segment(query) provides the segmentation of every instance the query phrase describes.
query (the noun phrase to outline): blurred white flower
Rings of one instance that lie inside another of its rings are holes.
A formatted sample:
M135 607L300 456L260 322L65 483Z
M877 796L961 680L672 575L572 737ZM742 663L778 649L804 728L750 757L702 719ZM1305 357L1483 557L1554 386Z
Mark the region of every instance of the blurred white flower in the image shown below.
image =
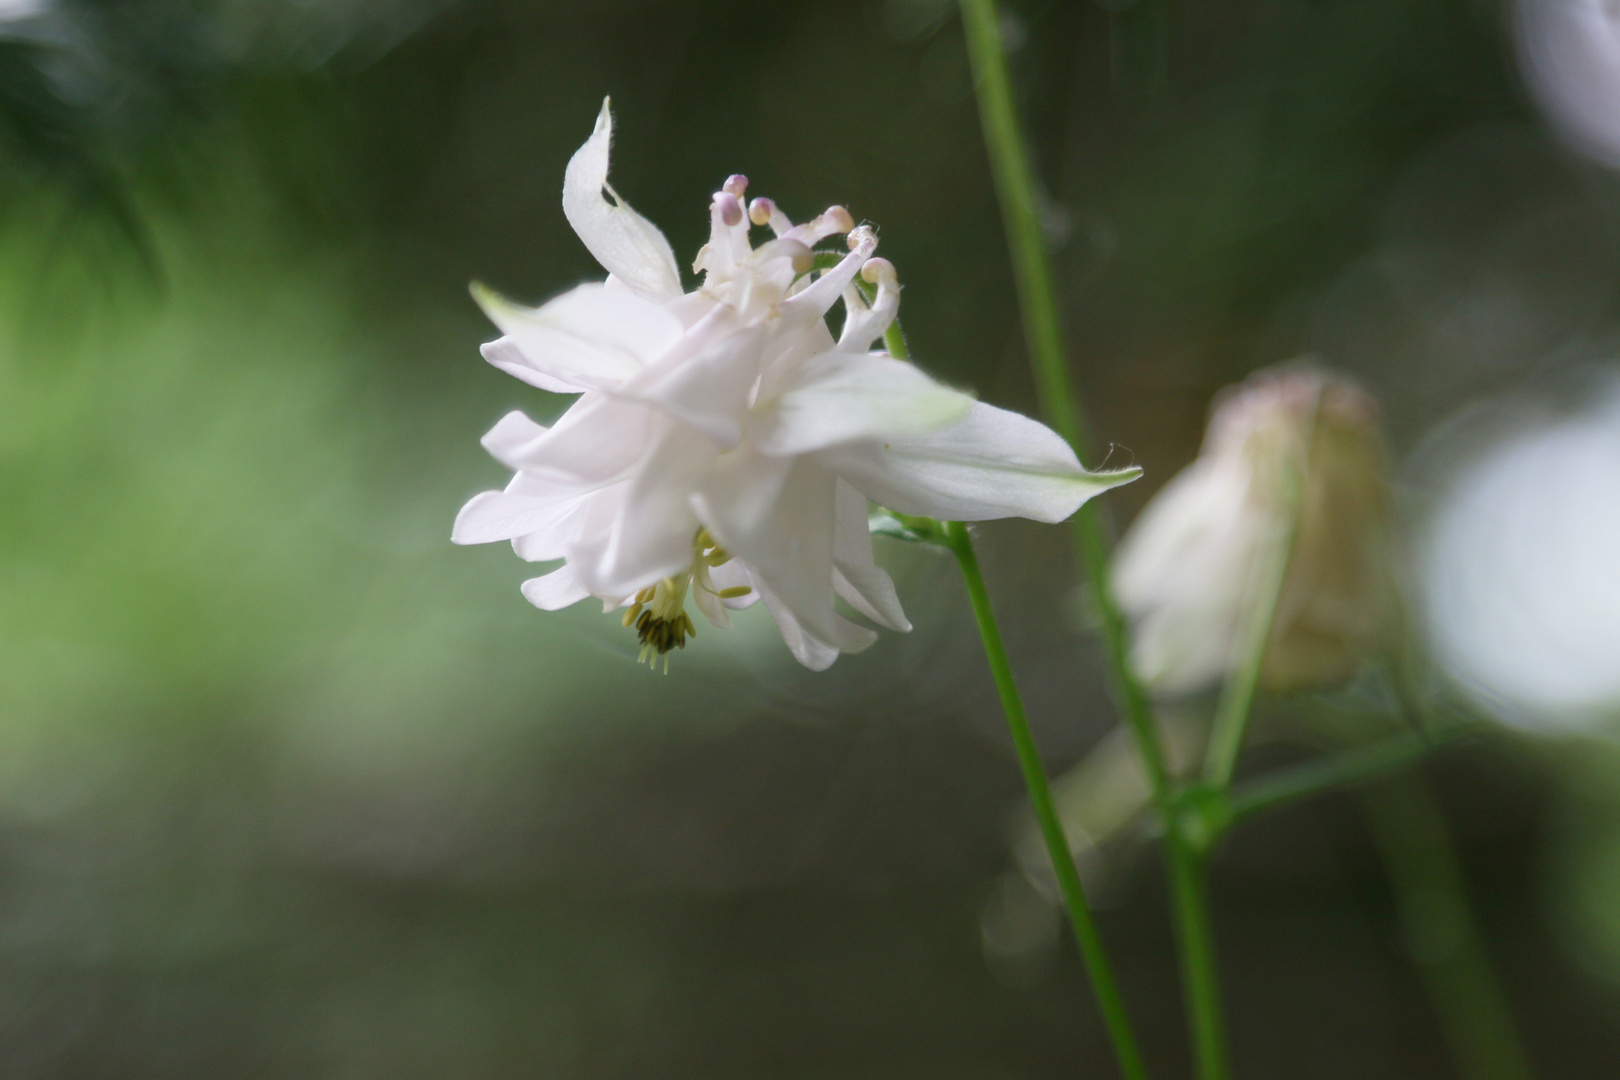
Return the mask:
M1572 142L1598 161L1620 168L1620 8L1611 0L1518 0L1517 33L1521 65L1532 93L1554 124Z
M1438 662L1479 706L1505 722L1530 730L1614 730L1620 715L1620 385L1612 385L1578 413L1521 408L1497 429L1483 453L1476 451L1477 441L1441 437L1439 453L1464 444L1427 523L1418 556L1426 630Z
M1142 680L1158 693L1175 694L1197 690L1222 679L1237 664L1242 632L1266 552L1285 541L1295 505L1292 546L1260 674L1261 684L1280 691L1324 684L1346 677L1384 638L1394 606L1389 556L1386 464L1372 399L1340 377L1307 367L1260 372L1217 402L1198 458L1170 481L1144 509L1118 547L1113 578L1121 605L1133 623L1132 662Z
M877 237L838 206L797 227L766 198L744 205L746 177L731 176L710 203L711 235L693 267L704 275L700 288L684 294L672 250L661 232L627 205L607 183L612 120L606 101L594 132L567 166L562 206L572 226L610 276L528 310L475 286L475 297L505 335L482 350L491 364L539 388L582 395L550 430L512 412L483 438L486 449L516 474L504 491L479 494L461 510L452 537L458 544L510 539L521 558L565 563L522 587L534 605L553 610L595 595L637 627L644 655L682 646L694 629L683 608L688 594L712 624L729 626L727 609L763 599L796 658L815 670L870 644L876 635L834 612L835 594L880 626L910 629L888 574L873 564L866 499L900 512L961 520L1023 516L1051 523L1067 518L1090 496L1135 478L1139 469L1090 474L1060 437L1033 420L979 403L872 347L896 317L900 291L892 266L873 256ZM812 245L847 233L849 253L817 276ZM835 341L823 316L842 297L846 317ZM753 248L749 224L770 227L776 237ZM877 288L869 306L855 284L856 275Z

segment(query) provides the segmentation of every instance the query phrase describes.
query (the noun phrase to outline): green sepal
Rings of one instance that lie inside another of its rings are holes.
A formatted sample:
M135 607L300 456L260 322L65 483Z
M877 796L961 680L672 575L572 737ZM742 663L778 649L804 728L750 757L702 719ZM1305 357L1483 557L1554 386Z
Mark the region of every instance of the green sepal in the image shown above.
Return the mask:
M950 548L944 525L933 518L900 514L878 506L869 515L869 529L872 534L885 536L909 542L932 544Z

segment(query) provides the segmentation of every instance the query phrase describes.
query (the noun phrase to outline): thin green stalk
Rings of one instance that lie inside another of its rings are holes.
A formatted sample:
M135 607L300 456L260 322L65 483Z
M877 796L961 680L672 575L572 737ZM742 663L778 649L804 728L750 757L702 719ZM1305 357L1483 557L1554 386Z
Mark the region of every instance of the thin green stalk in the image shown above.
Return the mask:
M1332 790L1379 778L1407 766L1432 750L1467 733L1464 728L1438 735L1422 731L1407 731L1376 744L1330 754L1277 772L1240 786L1232 792L1228 806L1227 822L1231 825L1286 804Z
M1030 170L1013 103L994 0L960 0L964 26L980 107L982 126L1007 233L1025 332L1044 416L1079 455L1086 455L1087 435L1072 386ZM1086 503L1073 517L1075 539L1101 621L1109 662L1161 813L1168 818L1174 813L1174 794L1163 748L1146 692L1130 668L1125 621L1112 592L1107 570L1107 551L1094 504Z
M1167 853L1177 922L1177 935L1197 1072L1203 1080L1225 1080L1229 1075L1225 1028L1207 894L1207 853L1197 850L1178 832L1166 834Z
M986 145L1006 229L1025 333L1044 416L1081 456L1087 454L1087 436L1073 391L1027 152L1014 107L994 0L959 0ZM1178 909L1177 924L1191 1029L1202 1080L1224 1080L1228 1076L1205 892L1201 883L1203 867L1184 836L1176 805L1176 795L1147 694L1130 669L1125 621L1112 592L1107 569L1107 550L1094 505L1087 503L1073 518L1074 535L1102 625L1109 665L1164 825L1173 897Z
M1224 681L1212 725L1204 772L1206 783L1223 790L1230 785L1242 744L1287 573L1298 517L1302 475L1285 466L1279 525L1260 553L1246 607L1239 663Z
M962 522L945 523L943 537L959 563L1029 795L1098 1004L1111 1038L1122 1074L1129 1080L1145 1080L1146 1072L1105 949L1092 917L1073 858L1072 851L1058 815L1032 731L1029 726L969 534Z
M1529 1080L1533 1075L1510 1009L1500 989L1469 906L1462 874L1443 814L1420 773L1402 772L1365 791L1361 803L1394 890L1409 953L1420 969L1461 1075L1468 1080Z

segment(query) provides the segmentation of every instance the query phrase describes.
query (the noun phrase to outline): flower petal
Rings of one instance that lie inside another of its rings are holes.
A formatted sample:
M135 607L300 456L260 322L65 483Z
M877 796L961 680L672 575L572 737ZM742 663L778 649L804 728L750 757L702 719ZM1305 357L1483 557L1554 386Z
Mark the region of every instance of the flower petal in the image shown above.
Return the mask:
M1068 518L1089 498L1139 477L1141 470L1135 467L1103 472L1087 472L1061 437L1041 423L1009 411L975 402L963 422L928 435L883 443L852 444L820 452L815 459L839 474L870 499L892 510L953 520L984 520L1017 516L1053 524Z
M761 451L772 456L802 454L857 440L889 440L924 435L963 421L974 403L971 397L938 383L911 364L876 355L833 352L808 360L778 397L752 415L750 438Z
M487 491L473 497L459 512L453 527L452 542L465 545L507 540L552 527L568 503L578 498L579 491L558 488L546 496L515 494L509 489L505 491Z
M554 504L550 515L543 520L536 518L537 526L531 531L515 537L511 541L514 552L525 561L536 562L549 561L565 557L568 547L578 536L585 514L592 499L602 496L601 490L590 490L579 496Z
M480 440L483 447L496 461L514 471L521 468L518 455L523 448L545 434L548 429L532 420L520 411L515 410L505 415Z
M673 299L683 293L673 250L659 229L632 209L607 183L613 123L609 100L605 98L592 135L572 157L565 171L563 202L564 214L589 251L605 269L639 293L653 299Z
M649 445L624 491L610 528L571 547L567 556L593 594L605 596L625 596L689 567L693 554L692 547L699 523L690 506L691 494L718 453L708 438L673 424L663 436Z
M521 587L522 593L531 604L543 610L558 610L587 598L590 594L580 582L572 568L566 564L549 574L525 581Z
M805 628L807 633L827 643L837 638L833 608L832 573L835 476L803 459L784 470L770 459L754 454L739 456L728 470L718 470L692 498L700 519L729 553L744 560Z
M680 321L656 305L626 290L611 289L602 283L585 283L535 309L520 306L475 282L471 288L474 299L506 336L485 346L482 353L493 366L542 389L567 393L617 387L644 370L667 351L682 336Z
M899 601L892 579L874 562L866 499L845 481L839 480L836 486L837 514L834 554L833 588L836 593L863 615L883 626L901 632L909 632L912 628Z
M756 587L792 654L804 666L813 671L826 670L842 652L854 653L864 650L876 641L877 635L870 629L859 627L836 615L831 620L831 641L825 640L809 630L793 610L768 586L761 584Z
M762 343L767 332L763 325L738 326L732 308L718 306L651 370L618 390L620 396L656 406L725 447L734 446L742 437L740 418L744 415L747 398L758 377Z
M544 435L507 452L522 470L523 483L513 492L539 496L554 486L576 489L582 484L601 485L620 478L640 460L648 448L673 422L653 408L589 391L577 400Z

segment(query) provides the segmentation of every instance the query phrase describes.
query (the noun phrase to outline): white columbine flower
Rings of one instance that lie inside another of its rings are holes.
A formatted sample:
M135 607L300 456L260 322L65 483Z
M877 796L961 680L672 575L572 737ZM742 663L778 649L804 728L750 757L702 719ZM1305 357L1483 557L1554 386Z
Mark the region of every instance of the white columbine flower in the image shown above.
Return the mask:
M871 644L876 634L834 612L835 595L879 626L910 629L888 574L874 564L868 525L868 498L899 512L961 520L1023 516L1046 522L1062 521L1092 495L1135 478L1138 470L1087 473L1059 435L1033 420L974 401L885 353L868 351L894 320L900 293L892 265L873 257L877 237L838 206L797 227L766 198L744 205L746 178L732 175L710 203L711 237L694 262L703 284L686 294L670 246L661 232L627 205L607 183L612 117L605 101L594 132L566 167L562 207L572 226L609 275L605 282L584 284L535 309L521 307L475 285L474 296L505 336L482 347L488 362L537 388L581 396L549 430L514 411L482 439L487 450L516 474L505 490L480 493L460 511L452 537L457 544L509 540L526 561L565 560L561 567L522 585L526 598L549 611L594 595L636 627L645 655L667 653L696 631L684 609L688 595L714 626L730 626L728 610L762 598L796 658L814 670ZM830 268L814 274L814 244L844 233L849 251ZM846 314L836 340L823 316L841 298ZM769 226L775 237L754 248L749 226ZM876 291L869 305L856 284L857 275Z

